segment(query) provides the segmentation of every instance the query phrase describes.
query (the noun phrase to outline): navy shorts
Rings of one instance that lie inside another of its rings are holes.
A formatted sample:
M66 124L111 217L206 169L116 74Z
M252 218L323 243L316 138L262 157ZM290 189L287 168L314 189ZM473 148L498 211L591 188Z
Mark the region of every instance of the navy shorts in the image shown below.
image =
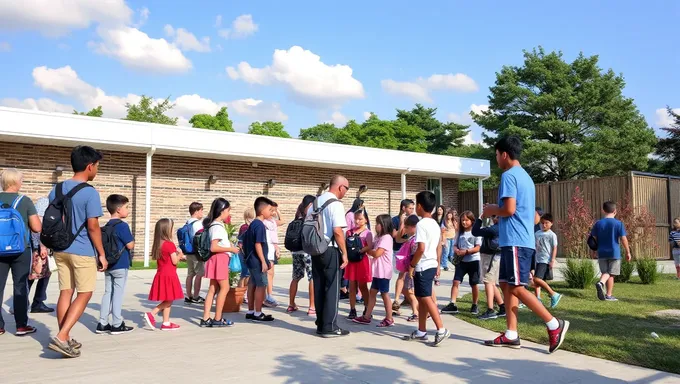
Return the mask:
M260 268L249 268L250 277L249 282L249 286L260 287L268 287L268 276L267 272L262 272Z
M455 266L454 281L463 282L465 275L468 275L469 283L471 286L480 284L480 260L467 262L462 261L457 265Z
M499 275L499 282L503 282L511 285L520 286L526 286L529 284L530 272L532 268L532 261L536 251L533 249L522 247L501 247L501 255Z
M242 268L240 276L242 278L246 278L250 276L250 272L248 266L247 268L245 258L242 252L239 252L239 256L242 267Z
M376 290L381 293L389 293L390 291L390 279L382 278L372 278L371 290Z
M414 272L413 284L414 286L414 293L417 298L426 297L432 297L432 292L434 279L436 275L437 268L432 268L419 272Z

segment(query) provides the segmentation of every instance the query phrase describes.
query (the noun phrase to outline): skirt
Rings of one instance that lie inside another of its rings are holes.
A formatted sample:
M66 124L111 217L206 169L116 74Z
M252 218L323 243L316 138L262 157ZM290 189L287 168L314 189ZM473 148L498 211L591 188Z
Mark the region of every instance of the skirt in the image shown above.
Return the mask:
M204 267L204 277L208 279L215 280L229 280L229 266L230 258L227 253L219 253L213 255L205 262Z
M184 299L184 292L179 279L176 273L172 274L161 274L157 273L154 278L148 298L151 301L169 301Z
M361 261L357 262L349 262L345 269L344 278L350 281L356 281L360 283L372 283L372 272L368 255L365 255Z

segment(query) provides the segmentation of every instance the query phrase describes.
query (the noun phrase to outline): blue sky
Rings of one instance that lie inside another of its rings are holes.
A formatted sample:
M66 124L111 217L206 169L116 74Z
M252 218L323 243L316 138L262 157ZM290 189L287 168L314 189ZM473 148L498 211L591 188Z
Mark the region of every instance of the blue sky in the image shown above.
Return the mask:
M562 50L569 61L582 51L587 55L599 54L601 67L623 73L627 84L624 94L633 98L651 126L660 127L666 117L659 110L668 105L680 108L680 54L674 41L679 35L680 3L673 1L577 1L565 2L434 1L418 3L403 1L347 1L340 3L309 1L215 1L105 0L74 0L66 6L55 1L27 0L20 2L0 0L0 103L4 105L53 111L85 110L101 104L107 117L122 117L125 102L135 102L142 93L158 98L171 97L177 106L174 113L183 125L195 113L213 113L222 106L227 106L238 130L245 131L252 120L280 120L295 137L300 129L327 121L364 120L366 112L374 112L383 118L393 118L395 108L410 108L417 102L438 108L439 119L469 123L469 110L485 108L489 87L494 84L495 74L503 65L520 65L523 51L541 45L547 50ZM480 140L480 127L473 127L471 140Z

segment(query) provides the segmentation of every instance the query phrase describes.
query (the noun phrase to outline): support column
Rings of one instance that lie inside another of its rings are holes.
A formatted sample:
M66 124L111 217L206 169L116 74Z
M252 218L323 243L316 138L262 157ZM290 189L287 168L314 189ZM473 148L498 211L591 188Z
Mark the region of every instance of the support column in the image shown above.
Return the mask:
M478 178L478 201L479 215L481 216L483 209L484 202L483 199L483 183L484 179L480 178L479 180Z
M403 200L407 198L406 187L406 175L411 172L411 168L409 168L401 174L401 199Z
M152 171L152 158L157 147L153 146L146 155L146 168L145 191L145 211L144 254L144 266L149 267L150 250L151 210L151 193Z

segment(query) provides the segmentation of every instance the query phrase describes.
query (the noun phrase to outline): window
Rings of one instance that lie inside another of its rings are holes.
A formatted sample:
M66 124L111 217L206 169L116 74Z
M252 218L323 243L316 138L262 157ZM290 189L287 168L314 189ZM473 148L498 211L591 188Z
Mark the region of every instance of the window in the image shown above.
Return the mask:
M441 186L442 180L438 178L434 179L427 179L427 183L426 187L427 189L435 194L438 204L442 204L442 190Z

